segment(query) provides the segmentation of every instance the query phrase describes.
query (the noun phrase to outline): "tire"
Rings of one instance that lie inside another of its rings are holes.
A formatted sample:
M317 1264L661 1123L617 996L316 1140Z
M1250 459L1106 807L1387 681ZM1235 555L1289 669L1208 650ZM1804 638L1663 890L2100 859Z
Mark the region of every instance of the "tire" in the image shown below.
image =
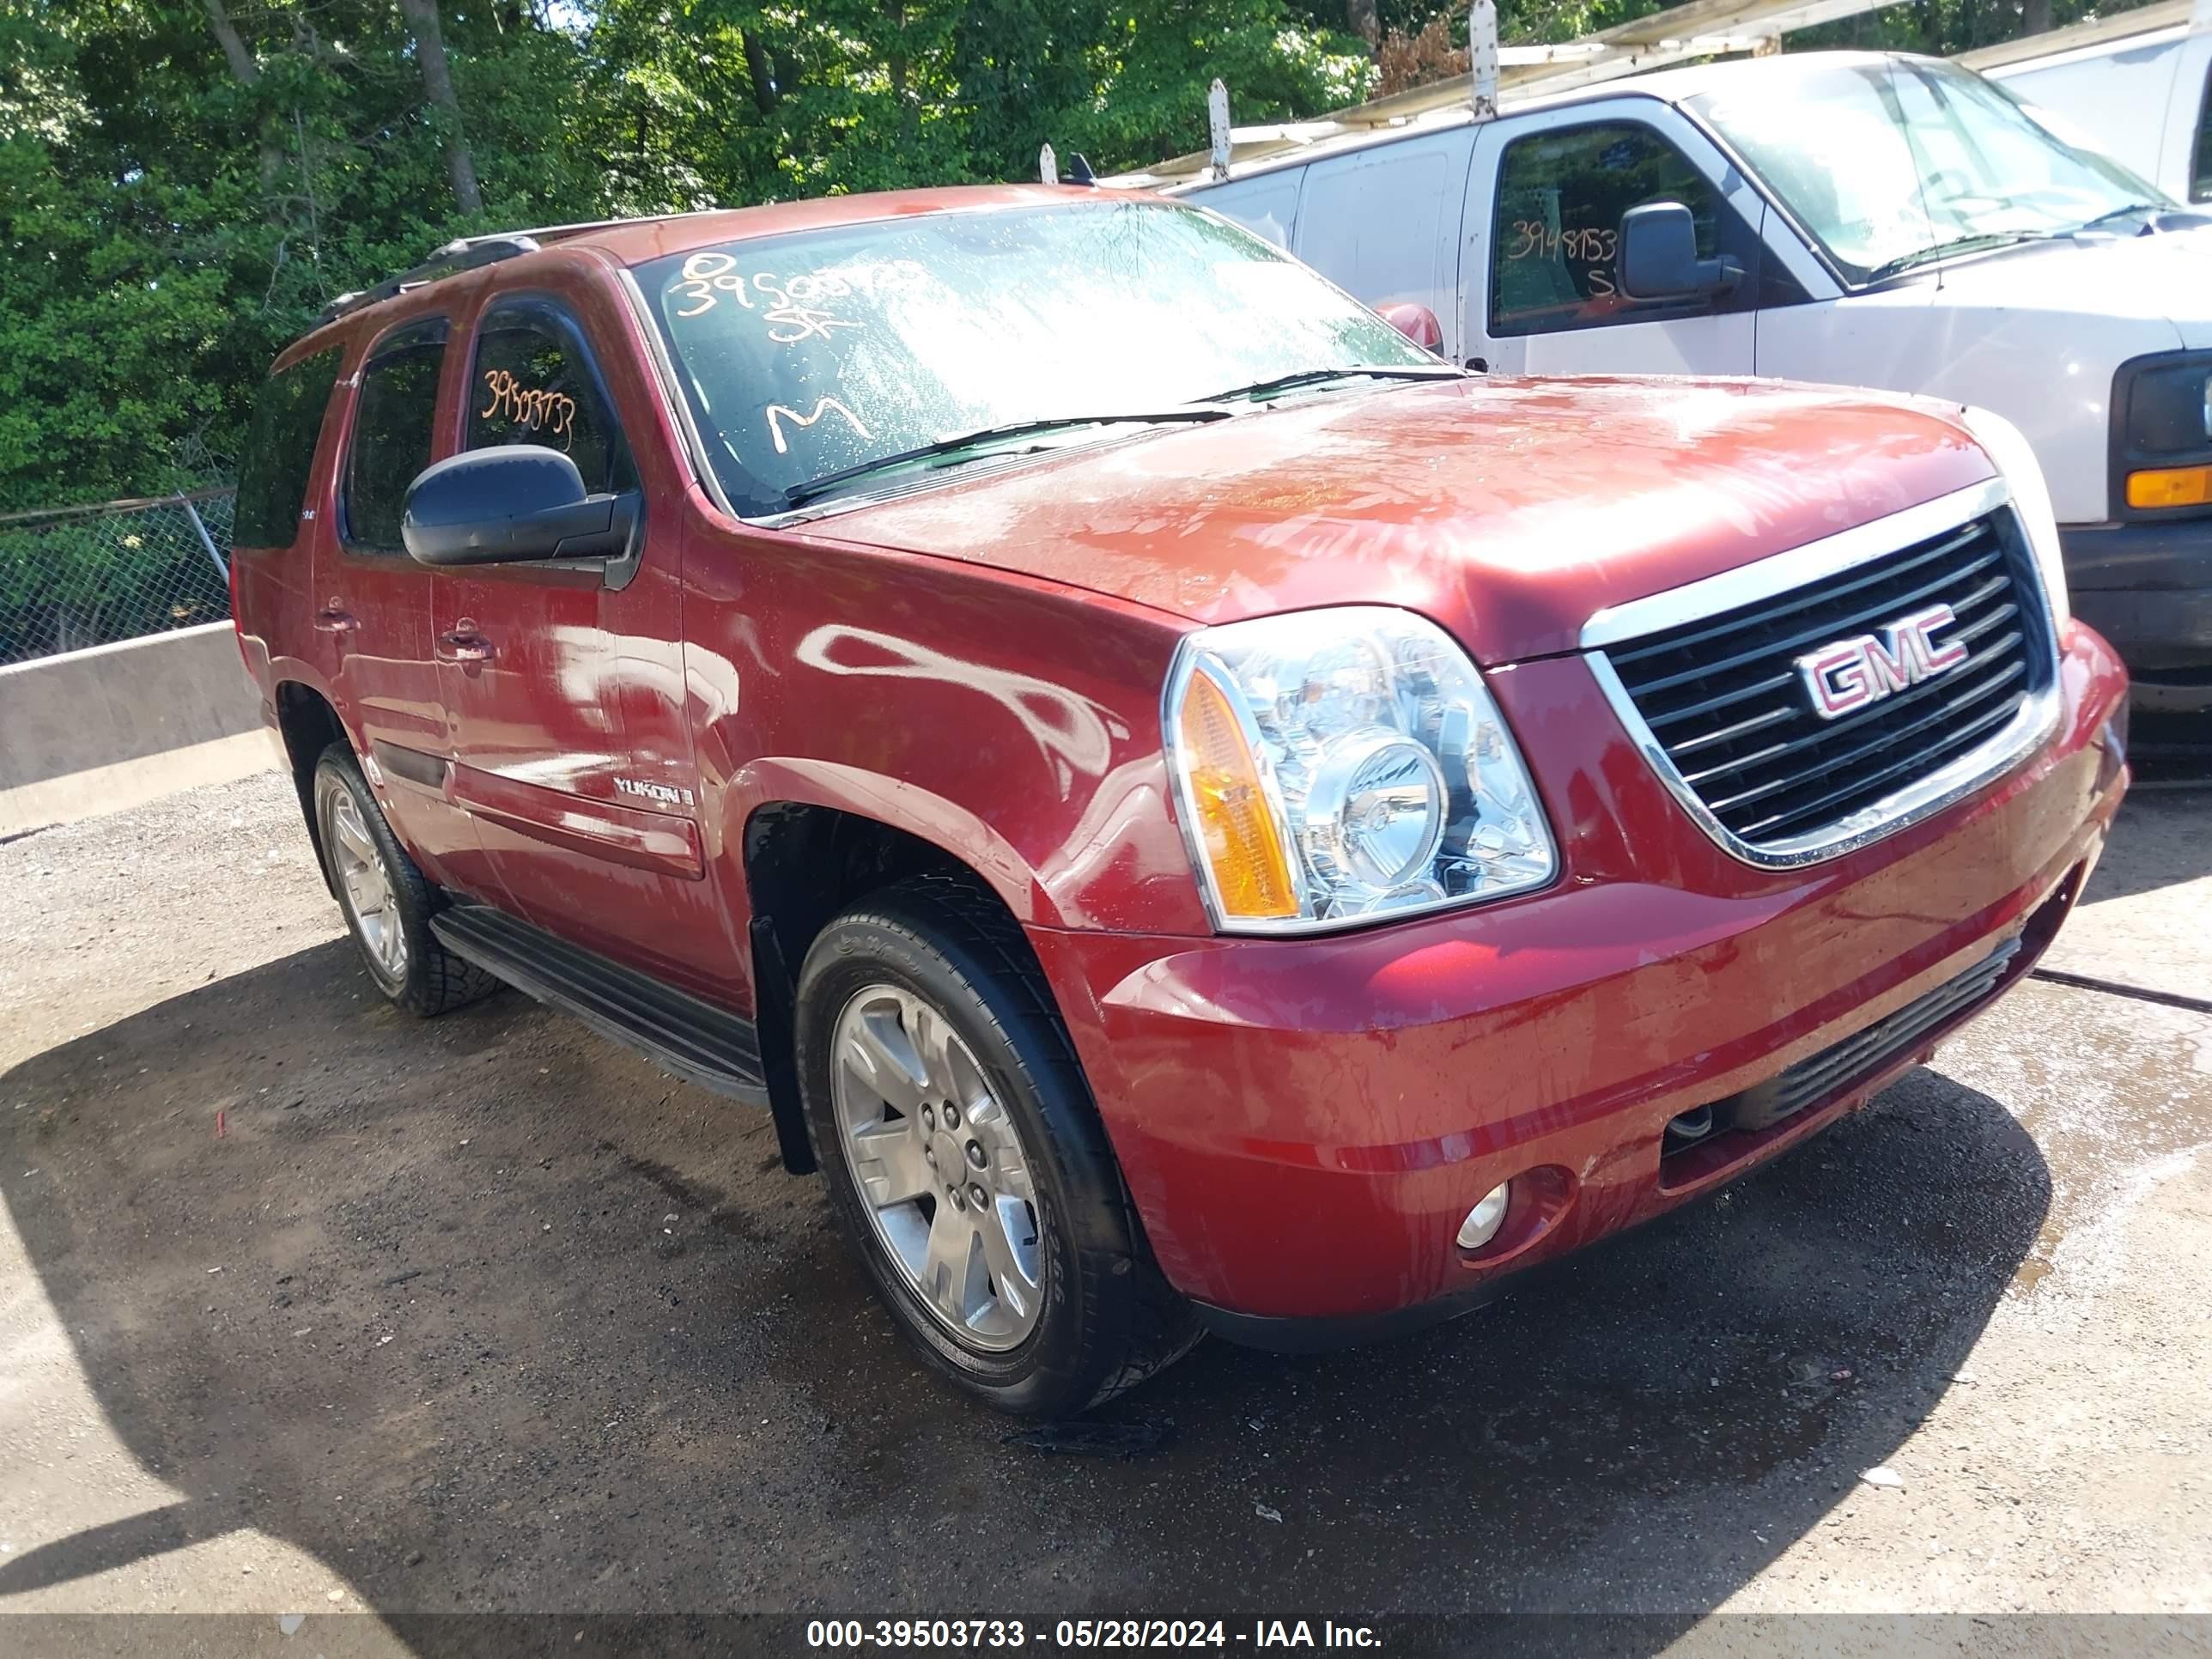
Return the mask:
M809 948L797 988L795 1041L809 1134L838 1221L895 1322L933 1370L998 1410L1036 1419L1068 1418L1133 1387L1190 1349L1200 1333L1190 1310L1154 1265L1079 1063L1026 940L993 896L957 878L931 876L890 886L830 922ZM902 1194L927 1181L934 1189L902 1202Z
M500 987L497 979L446 949L430 931L429 919L447 902L443 891L431 884L393 836L349 747L341 742L327 748L316 763L312 795L317 836L326 876L363 963L384 996L421 1017L435 1016L478 1000Z

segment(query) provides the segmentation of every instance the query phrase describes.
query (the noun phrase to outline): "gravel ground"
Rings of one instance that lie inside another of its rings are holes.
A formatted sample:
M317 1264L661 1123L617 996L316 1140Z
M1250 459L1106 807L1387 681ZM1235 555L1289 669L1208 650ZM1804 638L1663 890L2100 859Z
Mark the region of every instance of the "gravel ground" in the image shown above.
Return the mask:
M831 1232L818 1185L781 1175L767 1118L704 1095L513 994L428 1024L389 1010L357 967L313 866L288 783L270 775L0 845L0 1611L182 1610L315 1616L317 1649L374 1633L398 1642L426 1613L836 1610L858 1614L1591 1610L1647 1615L1626 1645L1759 1646L1711 1612L2141 1613L2129 1638L2203 1651L2212 1607L2212 1330L2203 1305L2212 1231L2212 1018L2119 996L2031 981L1880 1100L1797 1155L1570 1267L1537 1291L1413 1340L1316 1359L1260 1355L1214 1342L1107 1413L1160 1443L1127 1461L1040 1455L910 1363ZM2094 940L2103 901L2195 957L2162 964L2205 995L2212 862L2202 792L2134 801L2075 931Z

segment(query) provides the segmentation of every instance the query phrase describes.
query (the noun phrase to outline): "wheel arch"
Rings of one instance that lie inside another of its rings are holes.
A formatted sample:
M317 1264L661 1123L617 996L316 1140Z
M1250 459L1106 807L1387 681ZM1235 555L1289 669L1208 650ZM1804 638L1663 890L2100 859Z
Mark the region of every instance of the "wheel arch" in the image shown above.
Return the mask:
M313 781L317 763L332 743L350 741L333 704L320 691L300 680L283 680L273 688L278 732L286 753L310 840L326 885L335 896L313 802Z
M933 835L811 792L757 799L745 814L736 837L748 899L750 947L757 1037L782 1159L790 1173L810 1174L815 1168L799 1095L793 1039L797 978L807 951L826 924L866 895L915 875L939 874L962 879L992 898L1018 926L1034 918L1034 882L1015 884L1024 902L1010 902L1003 859L995 871L951 850ZM1012 852L999 842L996 850L1010 860Z

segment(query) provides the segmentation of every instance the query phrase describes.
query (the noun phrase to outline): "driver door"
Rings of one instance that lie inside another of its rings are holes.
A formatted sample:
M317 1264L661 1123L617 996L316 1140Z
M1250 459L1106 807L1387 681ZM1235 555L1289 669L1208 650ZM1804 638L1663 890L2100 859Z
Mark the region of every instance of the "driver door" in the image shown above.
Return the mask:
M592 494L642 490L646 505L629 553L611 559L544 560L441 568L434 576L430 610L454 766L453 784L515 910L550 932L708 996L728 994L738 981L737 957L704 877L697 775L684 710L682 549L672 510L682 488L643 476L629 433L653 428L641 410L623 405L616 388L643 390L605 371L626 361L593 349L593 325L617 338L600 293L582 283L490 296L469 331L462 385L461 449L530 443L568 454Z
M1759 232L1765 204L1704 135L1673 109L1650 99L1623 99L1490 123L1482 131L1470 182L1469 220L1487 231L1469 241L1468 354L1496 372L1530 374L1643 373L1737 375L1753 373L1758 307L1778 301ZM1699 257L1733 259L1744 274L1729 292L1682 301L1638 301L1626 297L1618 276L1621 216L1631 208L1668 200L1688 206L1697 226Z

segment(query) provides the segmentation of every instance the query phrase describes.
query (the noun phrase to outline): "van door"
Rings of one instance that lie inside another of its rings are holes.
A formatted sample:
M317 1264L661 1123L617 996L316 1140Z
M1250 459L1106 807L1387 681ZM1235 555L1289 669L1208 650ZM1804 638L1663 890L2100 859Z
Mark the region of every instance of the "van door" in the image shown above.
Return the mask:
M1505 373L1556 374L1600 372L1747 374L1753 371L1756 312L1770 276L1759 234L1765 204L1705 137L1672 107L1646 97L1577 106L1488 123L1481 131L1470 179L1468 220L1480 233L1468 238L1467 336L1483 367ZM1620 217L1631 208L1660 201L1687 205L1697 224L1699 256L1733 258L1745 272L1732 291L1686 302L1630 301L1617 279Z
M1443 355L1460 355L1459 295L1462 221L1475 130L1464 126L1417 137L1400 139L1314 161L1306 167L1291 247L1296 255L1371 307L1415 302L1434 310L1444 331Z
M439 571L431 605L455 764L452 793L467 809L515 911L550 931L643 970L710 994L731 988L737 963L705 879L696 770L684 714L682 674L682 571L673 507L682 488L651 489L636 543L624 559L495 564ZM624 417L604 364L624 362L592 349L587 328L617 338L596 291L579 283L574 291L494 295L475 321L463 380L462 450L524 442L568 453L592 493L638 491L644 482L626 433L650 422Z
M2159 181L2181 199L2195 204L2212 204L2212 21L2188 37L2172 98L2173 106L2167 124L2166 149L2158 173Z

